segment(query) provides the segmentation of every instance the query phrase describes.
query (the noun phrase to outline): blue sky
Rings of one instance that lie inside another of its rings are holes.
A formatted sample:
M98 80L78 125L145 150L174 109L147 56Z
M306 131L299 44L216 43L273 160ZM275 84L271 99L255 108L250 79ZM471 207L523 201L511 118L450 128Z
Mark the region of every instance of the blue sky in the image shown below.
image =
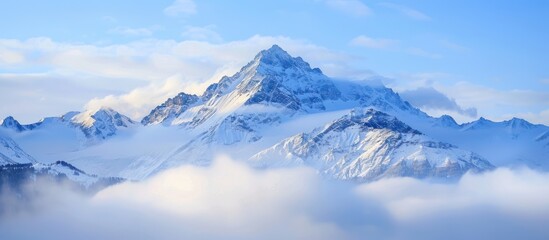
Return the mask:
M549 4L545 1L465 1L376 1L354 0L232 1L187 0L137 1L122 0L104 1L17 0L1 2L0 15L0 100L11 103L0 107L0 117L12 115L24 122L32 122L44 117L101 105L108 105L138 119L155 105L182 90L199 93L207 84L226 74L232 74L258 51L277 43L294 55L299 55L331 76L356 80L382 76L385 83L432 115L450 114L460 121L470 121L481 116L496 120L502 120L517 116L538 123L549 124L549 33L546 26L549 21Z

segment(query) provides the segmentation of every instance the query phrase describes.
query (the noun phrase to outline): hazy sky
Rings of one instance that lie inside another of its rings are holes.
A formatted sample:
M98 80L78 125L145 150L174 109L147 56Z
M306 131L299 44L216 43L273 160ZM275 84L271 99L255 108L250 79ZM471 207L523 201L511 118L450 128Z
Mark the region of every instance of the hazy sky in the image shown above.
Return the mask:
M545 1L443 1L433 0L411 1L322 0L241 1L181 0L138 1L134 0L90 1L73 1L7 0L0 3L0 99L0 118L12 115L24 123L36 121L43 117L103 105L110 106L134 118L140 118L156 105L183 90L198 93L208 84L219 79L222 75L234 73L260 50L276 43L293 55L299 55L332 77L358 80L381 75L385 84L402 93L405 98L433 115L447 113L462 121L469 121L482 116L498 121L517 116L538 123L549 124L549 31L549 3Z

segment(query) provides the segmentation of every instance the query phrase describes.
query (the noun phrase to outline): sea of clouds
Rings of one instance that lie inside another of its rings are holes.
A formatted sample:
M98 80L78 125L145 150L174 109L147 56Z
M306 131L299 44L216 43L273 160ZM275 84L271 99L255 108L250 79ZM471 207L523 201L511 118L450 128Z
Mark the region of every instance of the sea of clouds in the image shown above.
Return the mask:
M500 169L482 174L467 174L457 183L438 183L408 178L387 179L359 185L351 183L335 182L321 178L310 168L300 168L257 170L225 157L219 157L211 167L186 166L165 171L142 182L128 182L107 188L91 196L74 191L65 185L38 181L17 194L4 188L0 196L0 239L7 239L549 239L549 229L545 226L549 221L549 174L526 169Z

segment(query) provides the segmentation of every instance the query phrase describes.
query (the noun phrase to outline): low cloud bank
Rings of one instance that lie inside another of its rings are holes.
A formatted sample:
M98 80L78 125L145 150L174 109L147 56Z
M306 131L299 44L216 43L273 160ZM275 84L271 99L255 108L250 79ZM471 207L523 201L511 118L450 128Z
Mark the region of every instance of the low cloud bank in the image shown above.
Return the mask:
M236 239L547 239L549 231L544 225L549 219L549 174L535 172L527 169L519 170L500 169L480 175L466 175L456 184L441 184L406 178L387 179L367 184L358 185L322 180L312 169L304 168L265 170L254 170L240 163L221 157L209 168L187 166L166 171L144 182L120 184L106 189L91 197L83 196L59 185L39 183L27 191L33 192L31 200L21 201L7 192L1 193L0 238L5 239Z

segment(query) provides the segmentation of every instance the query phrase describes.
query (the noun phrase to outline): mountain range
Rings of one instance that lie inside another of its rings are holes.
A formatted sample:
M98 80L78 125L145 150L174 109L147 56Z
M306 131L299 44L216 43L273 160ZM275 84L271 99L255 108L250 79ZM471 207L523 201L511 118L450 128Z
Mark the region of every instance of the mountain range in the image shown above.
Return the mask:
M139 122L108 108L92 109L82 112L70 112L59 117L48 117L36 123L23 125L12 117L4 118L0 130L0 164L5 175L12 168L33 166L36 173L45 168L72 169L68 171L45 171L73 177L75 172L89 176L96 180L107 177L141 180L167 169L187 164L208 166L218 154L227 154L259 168L287 167L304 165L314 168L324 177L359 182L372 181L380 178L402 176L421 178L456 179L468 171L481 172L504 166L508 167L523 166L544 170L549 169L549 127L516 118L501 122L494 122L483 118L469 123L457 124L451 116L432 117L405 101L393 90L384 86L332 79L317 68L313 68L300 57L293 57L275 44L269 49L261 51L255 58L234 75L222 77L217 83L212 84L200 95L181 92L155 108ZM77 182L89 185L90 180L72 179Z

